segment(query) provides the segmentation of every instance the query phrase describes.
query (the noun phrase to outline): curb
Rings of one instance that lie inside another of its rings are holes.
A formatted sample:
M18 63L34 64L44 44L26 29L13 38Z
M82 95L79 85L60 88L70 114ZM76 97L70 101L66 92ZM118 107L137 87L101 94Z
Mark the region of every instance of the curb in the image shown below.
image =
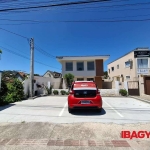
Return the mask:
M129 96L129 97L142 101L150 104L150 101L136 97L133 96Z

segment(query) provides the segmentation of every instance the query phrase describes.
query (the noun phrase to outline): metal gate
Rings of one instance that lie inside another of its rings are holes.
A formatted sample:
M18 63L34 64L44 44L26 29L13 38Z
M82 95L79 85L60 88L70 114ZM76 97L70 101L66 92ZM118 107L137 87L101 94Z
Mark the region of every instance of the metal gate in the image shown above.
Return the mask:
M139 88L139 82L137 81L128 81L128 94L132 96L139 96L140 95Z
M144 82L145 86L145 94L150 95L150 77L145 77L145 84Z

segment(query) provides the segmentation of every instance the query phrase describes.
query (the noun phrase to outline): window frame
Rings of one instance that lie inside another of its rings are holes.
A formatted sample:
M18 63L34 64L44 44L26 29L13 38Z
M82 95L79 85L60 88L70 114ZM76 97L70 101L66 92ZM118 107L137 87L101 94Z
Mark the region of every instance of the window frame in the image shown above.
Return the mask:
M95 69L95 62L93 61L87 61L87 71L94 71ZM88 63L92 63L91 62L93 63L93 69L88 69Z
M111 71L113 72L114 71L114 67L112 67L111 66ZM112 69L113 68L113 71Z
M80 62L76 62L76 67L77 71L84 71L84 61L78 61ZM78 70L78 63L83 63L83 70Z
M125 63L125 68L130 68L131 64L130 62L131 61L125 61L124 65ZM130 64L129 66L126 66L126 62L129 62Z
M136 60L137 65L137 69L147 69L145 68L138 68L138 59L147 59L148 61L148 68L150 68L149 63L149 58L147 57L140 57L142 58L137 58L137 62Z
M119 63L117 66L117 69L119 69Z
M65 71L73 71L73 62L65 62ZM72 69L70 70L67 69L67 63L72 63Z
M78 81L84 81L84 80L84 78L77 78L77 82ZM78 80L79 79L83 79L83 80Z
M130 75L126 75L126 80L130 80L131 79L131 76ZM127 78L127 77L130 77L130 78Z

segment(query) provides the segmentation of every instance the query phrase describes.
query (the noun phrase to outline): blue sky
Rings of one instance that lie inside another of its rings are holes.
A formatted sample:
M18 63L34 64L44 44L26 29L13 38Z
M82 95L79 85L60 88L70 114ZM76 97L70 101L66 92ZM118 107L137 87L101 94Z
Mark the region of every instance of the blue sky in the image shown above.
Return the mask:
M119 5L133 3L145 3L150 1L146 0L132 0L130 1L123 1L117 2L103 3L80 6L75 6L59 7L51 9L41 9L37 11L23 12L0 13L0 27L16 33L20 34L29 38L34 37L35 44L54 56L65 55L63 56L82 55L110 55L110 58L104 64L104 70L107 70L107 64L128 52L138 47L150 47L150 21L136 22L111 22L107 23L101 22L94 23L90 22L78 23L53 22L51 23L25 24L25 22L21 22L1 20L1 19L34 20L101 20L105 20L146 19L150 19L150 9L140 9L143 8L150 8L150 4L145 5L129 6L107 8L103 8L100 6L106 6ZM0 62L0 70L20 70L29 73L30 67L30 61L28 60L10 53L3 48L6 48L12 50L26 57L30 57L30 49L29 44L27 40L17 36L4 31L0 29L0 47L3 51ZM54 68L35 63L35 68L34 72L42 75L48 70L61 71L61 65L56 59L48 57L39 52L35 48L35 59ZM98 8L84 8L86 7L100 7ZM126 9L138 9L136 10L124 10ZM13 25L18 23L20 25ZM136 17L129 17L134 16Z

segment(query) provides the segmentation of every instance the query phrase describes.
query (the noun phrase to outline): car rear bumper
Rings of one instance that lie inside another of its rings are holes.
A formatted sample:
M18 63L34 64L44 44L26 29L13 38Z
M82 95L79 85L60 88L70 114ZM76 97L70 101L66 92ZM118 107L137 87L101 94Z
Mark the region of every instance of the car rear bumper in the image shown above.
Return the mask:
M88 108L102 108L102 100L101 96L96 96L98 97L90 98L85 98L87 99L83 98L78 98L72 97L68 97L68 107L71 108L76 108L74 109L78 108L82 108L80 109L85 108L83 109ZM83 100L89 100L92 102L89 104L83 104L79 103Z

